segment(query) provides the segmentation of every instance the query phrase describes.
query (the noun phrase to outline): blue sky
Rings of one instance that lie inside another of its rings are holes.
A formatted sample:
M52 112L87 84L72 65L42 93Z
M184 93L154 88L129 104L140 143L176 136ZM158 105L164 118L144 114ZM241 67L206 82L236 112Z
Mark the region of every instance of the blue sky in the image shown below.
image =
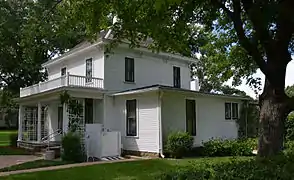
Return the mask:
M288 64L287 68L286 77L286 82L285 80L286 86L293 85L294 83L294 61L292 61ZM246 86L246 82L244 79L243 84L235 88L245 91L248 95L249 95L254 98L256 96L253 90L247 85ZM263 74L259 69L256 74L253 76L257 77L261 77L262 79L262 89L263 87L264 79L264 75ZM230 86L231 82L229 81L225 84L229 84ZM260 93L263 91L258 92Z

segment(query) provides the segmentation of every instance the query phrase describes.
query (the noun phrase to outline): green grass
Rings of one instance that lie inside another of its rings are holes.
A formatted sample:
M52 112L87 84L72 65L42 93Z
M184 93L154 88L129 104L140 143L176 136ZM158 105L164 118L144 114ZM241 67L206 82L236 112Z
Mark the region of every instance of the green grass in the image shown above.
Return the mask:
M30 154L26 151L22 149L18 148L11 147L5 146L0 146L0 155L26 155Z
M0 130L0 146L8 146L10 143L10 135L13 134L17 133L17 131L13 130Z
M53 166L63 165L68 164L67 162L59 161L42 160L36 160L38 161L27 162L22 164L16 165L9 167L0 169L0 172L4 172L20 170L29 169L39 168Z
M192 162L196 164L200 164L208 162L217 163L227 161L231 158L223 157L221 158L202 158L194 159L172 160L163 159L149 160L145 160L130 162L126 162L103 164L83 167L79 167L59 170L38 172L8 176L9 177L2 177L2 179L7 180L32 180L36 179L47 180L110 180L132 180L136 179L143 180L148 180L153 178L157 174L165 170L176 168L176 166L187 166ZM239 159L246 161L250 159L250 157L240 157Z

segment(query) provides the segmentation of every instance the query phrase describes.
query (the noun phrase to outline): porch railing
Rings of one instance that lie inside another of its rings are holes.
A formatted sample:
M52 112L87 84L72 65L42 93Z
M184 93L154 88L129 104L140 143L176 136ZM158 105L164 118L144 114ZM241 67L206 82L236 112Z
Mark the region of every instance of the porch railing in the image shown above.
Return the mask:
M44 92L62 87L70 86L73 87L85 87L103 89L104 87L104 80L99 78L82 76L76 75L67 74L67 75L61 77L36 84L25 88L21 88L20 91L20 97L24 97Z

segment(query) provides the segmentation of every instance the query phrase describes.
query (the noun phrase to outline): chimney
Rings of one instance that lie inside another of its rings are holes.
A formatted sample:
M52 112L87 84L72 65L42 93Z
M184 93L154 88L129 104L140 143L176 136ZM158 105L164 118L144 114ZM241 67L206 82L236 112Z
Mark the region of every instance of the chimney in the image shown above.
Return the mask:
M190 83L190 90L195 91L199 91L200 87L199 89L199 82L198 78L193 78Z

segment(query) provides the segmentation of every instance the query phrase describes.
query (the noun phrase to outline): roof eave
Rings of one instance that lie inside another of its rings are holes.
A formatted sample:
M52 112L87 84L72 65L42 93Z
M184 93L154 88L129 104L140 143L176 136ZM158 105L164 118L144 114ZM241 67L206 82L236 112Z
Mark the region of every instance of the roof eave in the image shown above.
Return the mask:
M103 39L99 39L98 41L90 45L80 49L79 48L75 50L70 50L69 52L62 55L54 59L48 61L42 64L43 69L44 68L54 64L61 61L65 59L67 59L73 56L74 55L82 52L93 47L103 43Z

